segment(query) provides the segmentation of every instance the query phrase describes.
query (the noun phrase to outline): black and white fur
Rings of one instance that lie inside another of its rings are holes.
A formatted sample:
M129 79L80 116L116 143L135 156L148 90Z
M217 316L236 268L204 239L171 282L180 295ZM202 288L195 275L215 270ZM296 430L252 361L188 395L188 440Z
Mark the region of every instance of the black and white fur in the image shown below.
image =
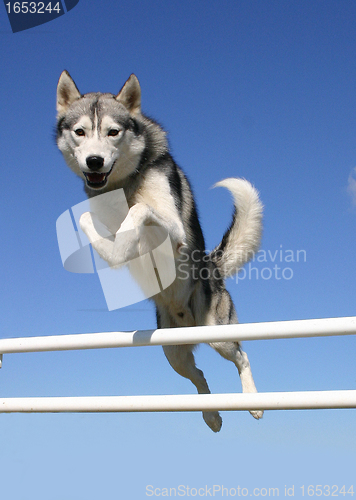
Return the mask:
M230 296L224 285L224 279L234 274L247 262L259 248L262 226L262 206L257 192L247 180L232 178L226 179L216 184L227 188L234 198L235 208L232 222L219 245L209 255L205 249L205 244L191 188L185 175L174 161L170 153L165 131L154 121L141 113L141 90L136 75L131 75L118 95L98 93L81 95L68 72L64 71L59 79L57 91L57 109L58 113L57 144L70 168L84 181L85 190L89 198L123 188L129 207L129 213L123 222L115 218L115 211L97 203L95 214L87 212L81 216L80 224L96 251L110 266L115 267L146 251L144 232L145 226L159 226L168 232L173 246L177 277L171 285L153 298L156 306L158 328L169 328L189 326L230 324L237 323L237 316ZM181 375L191 380L201 394L211 393L202 371L196 368L192 345L164 346L165 354L172 367ZM235 364L240 375L243 392L256 392L248 358L237 342L220 342L209 344L224 357ZM221 429L222 421L218 412L203 412L204 421L215 433ZM100 224L107 228L112 237L105 239L99 229ZM263 411L250 411L257 420L262 417ZM122 233L133 235L122 244Z

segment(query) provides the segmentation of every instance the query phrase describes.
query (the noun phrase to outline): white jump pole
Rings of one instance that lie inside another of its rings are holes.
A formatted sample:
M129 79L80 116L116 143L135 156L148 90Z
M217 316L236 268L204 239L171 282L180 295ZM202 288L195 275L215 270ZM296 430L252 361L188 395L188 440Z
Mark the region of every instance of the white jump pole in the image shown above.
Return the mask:
M54 413L71 412L75 413L104 412L164 412L187 411L212 411L220 410L225 411L248 410L289 410L322 409L335 409L356 408L356 390L341 390L337 391L280 392L240 394L175 395L135 396L67 397L12 398L0 399L0 413L11 413L15 412L28 413Z
M211 326L203 326L180 328L147 330L128 332L110 332L49 336L0 339L0 354L11 353L52 351L107 348L158 345L171 345L204 343L226 341L240 341L295 338L329 336L356 335L356 317L337 318L272 322Z
M139 412L241 410L278 410L356 408L356 390L334 391L284 392L243 394L176 395L140 396L81 397L6 398L0 400L0 413L24 412L28 413L91 412ZM231 325L151 330L128 332L114 332L0 339L0 367L3 353L33 352L157 345L167 345L231 341L276 339L348 335L356 335L356 317L337 318Z

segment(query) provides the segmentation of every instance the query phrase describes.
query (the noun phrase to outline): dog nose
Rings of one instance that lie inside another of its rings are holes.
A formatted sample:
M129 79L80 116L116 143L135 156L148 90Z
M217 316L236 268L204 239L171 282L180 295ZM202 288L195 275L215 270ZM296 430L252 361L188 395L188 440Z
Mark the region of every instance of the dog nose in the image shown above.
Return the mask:
M99 170L103 167L104 163L104 159L102 157L98 156L90 156L86 159L86 163L89 169L95 171Z

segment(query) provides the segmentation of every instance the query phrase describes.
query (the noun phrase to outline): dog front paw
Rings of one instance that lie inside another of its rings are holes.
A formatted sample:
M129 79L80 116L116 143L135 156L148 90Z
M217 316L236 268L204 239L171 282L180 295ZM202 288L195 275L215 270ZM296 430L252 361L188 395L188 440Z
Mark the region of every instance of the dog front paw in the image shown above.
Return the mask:
M139 239L137 233L135 229L131 229L124 232L118 231L116 234L114 256L115 260L119 263L126 263L140 256L139 247Z
M80 227L84 233L88 236L88 233L90 229L93 225L92 217L90 212L86 212L82 214L79 220L79 223Z

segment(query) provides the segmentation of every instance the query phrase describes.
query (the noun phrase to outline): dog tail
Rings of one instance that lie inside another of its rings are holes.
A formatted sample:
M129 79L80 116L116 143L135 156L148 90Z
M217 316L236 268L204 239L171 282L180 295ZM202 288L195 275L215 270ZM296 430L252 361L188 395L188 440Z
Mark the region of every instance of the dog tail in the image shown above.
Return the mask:
M210 259L217 265L223 278L229 277L236 273L252 258L259 248L262 232L262 218L263 206L259 198L258 192L246 179L228 178L217 183L214 187L225 187L233 194L235 208L231 225L225 233L221 242L209 255Z

